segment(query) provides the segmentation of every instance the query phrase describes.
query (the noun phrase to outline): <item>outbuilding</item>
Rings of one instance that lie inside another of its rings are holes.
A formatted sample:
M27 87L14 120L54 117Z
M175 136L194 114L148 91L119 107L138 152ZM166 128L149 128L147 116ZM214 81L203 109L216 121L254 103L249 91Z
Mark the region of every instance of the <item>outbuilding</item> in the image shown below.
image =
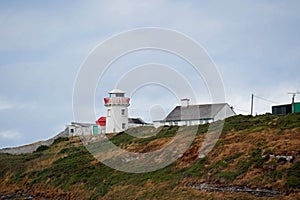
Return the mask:
M80 136L95 135L99 134L99 128L97 124L89 123L83 123L75 122L71 122L71 125L66 125L66 128L69 134L69 136Z
M290 113L295 112L295 113L300 112L300 102L294 102L296 103L288 104L272 106L272 114L277 115L286 115Z

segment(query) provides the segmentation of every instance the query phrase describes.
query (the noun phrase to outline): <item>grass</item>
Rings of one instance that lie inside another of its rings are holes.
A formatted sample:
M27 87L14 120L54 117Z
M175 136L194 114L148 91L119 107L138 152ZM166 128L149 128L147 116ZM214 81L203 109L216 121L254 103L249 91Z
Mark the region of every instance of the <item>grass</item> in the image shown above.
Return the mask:
M58 187L65 191L70 190L72 186L76 185L82 187L87 190L96 190L97 195L105 195L113 185L119 184L121 185L129 182L134 185L139 185L149 180L155 183L162 181L167 181L176 182L181 178L180 170L178 170L172 165L168 166L163 169L154 172L139 174L135 174L116 171L100 163L92 164L95 160L84 147L75 147L62 149L58 154L67 154L67 156L58 159L50 166L40 171L33 171L27 175L33 178L30 184L31 187L38 184L45 183L51 184L54 188Z
M46 145L42 145L38 147L36 151L37 152L41 152L46 150L50 148Z
M277 116L269 114L261 115L260 115L253 117L250 115L239 115L231 117L225 120L225 124L224 126L223 133L226 133L230 131L238 131L243 130L258 131L267 130L273 128L278 128L281 130L291 129L296 128L300 128L300 114L298 113L292 113L294 114L290 114L283 116Z
M214 176L216 177L218 181L222 178L224 178L229 181L231 182L236 178L238 174L235 172L230 171L228 172L219 172Z
M128 134L125 132L118 133L118 134L109 140L119 147L120 144L127 145L133 143L146 144L156 139L163 138L169 138L174 137L177 132L178 128L177 126L171 126L169 127L164 127L155 135L150 137L140 138L133 137L133 136Z
M300 161L297 161L297 162L293 164L291 168L282 171L286 172L287 176L287 181L286 179L285 187L289 189L299 189L300 187Z
M0 187L7 187L11 184L19 184L19 187L28 187L33 190L44 185L51 188L58 188L66 192L73 191L74 187L78 188L78 191L85 191L85 198L95 199L107 195L113 188L127 186L137 190L150 181L154 186L151 192L141 194L141 198L155 198L163 194L165 190L155 191L155 187L160 184L166 184L171 192L173 188L176 188L187 179L194 181L201 180L212 183L220 183L221 180L231 184L238 183L248 174L250 174L254 171L258 171L262 174L254 180L251 179L242 181L251 184L259 184L264 181L271 185L277 181L282 180L286 191L300 189L300 161L296 159L294 163L283 163L276 161L270 161L267 157L263 158L261 153L268 148L266 143L260 140L248 151L239 151L234 149L236 145L226 146L232 150L229 156L216 158L211 155L219 156L213 152L222 152L225 145L233 141L225 138L228 132L239 134L242 139L250 132L255 131L279 129L284 130L298 128L300 127L300 114L290 114L292 115L277 117L279 116L266 115L253 117L249 116L234 116L225 121L224 132L211 154L204 158L194 160L191 164L181 168L179 167L180 159L174 163L162 169L153 172L137 174L127 173L114 170L99 162L98 163L85 147L78 144L76 138L57 138L50 147L42 146L37 149L34 153L18 155L0 154L0 180L10 180L4 184L0 182ZM153 140L166 139L170 139L178 133L179 127L173 126L168 127L163 127L157 134L147 138L137 138L125 133L121 133L110 139L117 146L138 144L143 147ZM208 125L200 125L197 130L197 135L200 137L207 132ZM180 134L184 134L195 129L195 127L184 127ZM40 162L48 163L39 168L33 166ZM282 136L274 132L274 136L279 140ZM193 145L197 145L194 141Z
M64 141L69 141L69 138L65 137L59 137L55 139L53 143L53 145L57 144Z
M200 159L195 162L192 166L185 169L184 169L183 173L183 177L187 178L190 177L202 177L205 172L204 170L206 169L205 166L205 165L209 163L208 159L206 158L207 157Z
M239 152L237 153L236 153L232 155L225 157L224 159L227 163L231 163L232 162L236 159L243 155L243 154Z

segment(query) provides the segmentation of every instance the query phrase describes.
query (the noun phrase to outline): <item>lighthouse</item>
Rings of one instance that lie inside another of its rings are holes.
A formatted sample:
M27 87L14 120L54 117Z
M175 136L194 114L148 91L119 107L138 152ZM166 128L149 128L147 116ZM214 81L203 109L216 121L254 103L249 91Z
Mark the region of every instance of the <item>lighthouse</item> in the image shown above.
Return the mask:
M104 105L105 105L107 109L106 126L106 133L116 133L124 131L128 128L128 108L130 100L130 98L126 97L125 96L125 92L117 88L109 92L109 96L108 98L104 98Z

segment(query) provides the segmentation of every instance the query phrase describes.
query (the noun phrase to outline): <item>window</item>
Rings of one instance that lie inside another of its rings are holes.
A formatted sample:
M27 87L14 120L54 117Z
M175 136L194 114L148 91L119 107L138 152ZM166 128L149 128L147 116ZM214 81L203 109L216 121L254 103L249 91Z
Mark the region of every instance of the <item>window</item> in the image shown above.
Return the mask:
M124 117L125 113L125 109L122 109L121 111L121 115L123 115Z
M124 123L122 123L122 129L125 129L126 128L126 124Z
M69 130L71 131L69 132L74 133L74 129L73 128Z
M124 94L122 93L116 93L116 97L124 97Z
M109 108L107 111L107 116L110 117L111 115L111 110Z

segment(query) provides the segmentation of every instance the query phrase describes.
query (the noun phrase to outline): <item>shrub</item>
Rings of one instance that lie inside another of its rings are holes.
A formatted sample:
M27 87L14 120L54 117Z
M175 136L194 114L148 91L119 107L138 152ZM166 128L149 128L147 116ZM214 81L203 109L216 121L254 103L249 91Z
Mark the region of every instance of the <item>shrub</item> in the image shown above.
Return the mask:
M55 139L53 143L54 144L55 144L65 141L69 141L69 138L67 137L59 137Z
M203 171L205 168L205 164L209 163L208 162L207 157L204 157L204 158L197 160L190 168L186 169L183 173L183 177L188 177L193 176L198 177L202 176L204 172Z
M292 167L286 170L287 174L287 176L286 185L285 183L286 188L298 188L296 189L300 188L300 162L298 161L292 165Z
M228 181L232 181L239 175L235 172L228 171L230 172L220 172L215 175L216 178L221 179L219 178L224 178L228 180Z
M42 145L38 147L35 152L41 152L46 150L49 149L49 146L46 145Z
M250 157L249 161L252 163L250 164L254 164L254 167L261 167L268 158L267 157L263 158L261 154L262 151L260 150L262 149L256 148L254 149L249 153Z
M292 188L296 189L297 187L297 189L300 188L300 182L299 177L293 176L289 176L291 177L288 177L286 182L285 187L289 189Z
M235 154L225 157L224 160L229 163L230 163L241 156L243 154L241 153L235 153Z
M240 159L237 164L237 174L240 175L246 172L247 172L251 165L252 164L248 161L244 159Z

